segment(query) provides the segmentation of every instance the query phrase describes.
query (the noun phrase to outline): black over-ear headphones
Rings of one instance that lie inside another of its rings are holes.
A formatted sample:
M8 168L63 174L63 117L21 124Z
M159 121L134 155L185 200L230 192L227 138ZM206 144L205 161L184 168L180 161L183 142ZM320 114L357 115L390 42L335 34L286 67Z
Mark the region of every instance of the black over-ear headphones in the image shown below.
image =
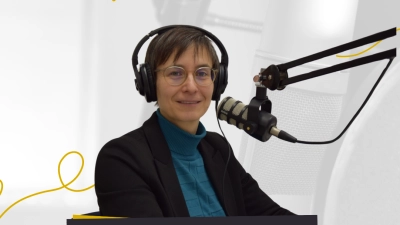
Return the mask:
M136 88L141 95L145 97L147 102L157 101L156 88L155 82L153 79L153 72L148 64L140 64L139 72L137 68L138 62L138 53L143 44L151 37L156 34L160 34L168 30L178 27L186 27L195 29L201 31L217 45L221 53L221 62L219 66L219 72L215 79L212 100L219 101L221 94L224 93L226 87L228 82L228 70L227 72L228 64L228 56L225 48L218 38L209 32L205 30L198 27L186 25L172 25L168 26L165 26L152 31L147 35L140 40L135 49L133 53L132 60L133 69L136 77L135 82Z

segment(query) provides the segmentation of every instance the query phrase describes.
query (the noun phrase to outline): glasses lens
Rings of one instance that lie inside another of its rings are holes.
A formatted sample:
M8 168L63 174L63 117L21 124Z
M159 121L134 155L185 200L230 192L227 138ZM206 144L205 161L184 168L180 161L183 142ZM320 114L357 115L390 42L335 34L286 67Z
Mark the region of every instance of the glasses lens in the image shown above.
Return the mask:
M185 71L181 68L177 67L170 67L166 69L164 73L164 76L168 84L169 83L171 85L178 85L182 84L185 79L186 75Z
M201 67L203 68L199 68L196 72L196 82L200 85L205 86L209 85L213 82L214 78L214 72L211 68L207 67Z

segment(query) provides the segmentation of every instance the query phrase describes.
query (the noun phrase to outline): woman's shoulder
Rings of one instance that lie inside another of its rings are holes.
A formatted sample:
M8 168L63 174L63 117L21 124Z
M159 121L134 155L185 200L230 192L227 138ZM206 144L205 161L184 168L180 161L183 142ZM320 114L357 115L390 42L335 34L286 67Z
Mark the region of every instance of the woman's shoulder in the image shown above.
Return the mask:
M113 139L105 143L101 149L99 153L99 157L104 156L108 156L117 155L127 157L134 157L136 158L141 155L145 155L152 154L148 151L148 147L142 126L121 136Z
M119 137L112 139L105 144L104 146L115 145L119 145L131 144L139 142L144 142L145 137L142 126L125 134Z
M210 142L216 143L223 144L224 141L226 144L225 138L223 136L216 132L207 131L206 134L205 139L208 141L212 141Z
M227 154L230 146L229 142L223 136L216 132L213 132L207 131L207 133L205 137L204 138L209 144L218 150L224 155Z

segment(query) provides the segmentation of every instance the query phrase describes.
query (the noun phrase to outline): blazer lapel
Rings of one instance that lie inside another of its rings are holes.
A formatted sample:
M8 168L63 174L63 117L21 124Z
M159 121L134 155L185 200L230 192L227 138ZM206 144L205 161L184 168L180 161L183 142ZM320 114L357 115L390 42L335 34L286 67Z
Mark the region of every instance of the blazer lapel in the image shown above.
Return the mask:
M153 155L155 164L158 171L158 174L165 191L169 199L170 205L173 210L176 217L190 217L184 198L175 169L173 163L171 155L170 150L159 125L158 120L156 113L153 113L149 120L146 121L143 125L144 132L149 145Z
M219 151L218 151L212 146L204 139L202 139L198 146L199 150L202 155L205 167L205 168L217 195L221 205L229 216L237 216L238 214L234 193L232 187L231 181L230 180L228 170L226 173L224 181L224 196L222 196L223 191L222 190L222 184L225 167L225 163Z

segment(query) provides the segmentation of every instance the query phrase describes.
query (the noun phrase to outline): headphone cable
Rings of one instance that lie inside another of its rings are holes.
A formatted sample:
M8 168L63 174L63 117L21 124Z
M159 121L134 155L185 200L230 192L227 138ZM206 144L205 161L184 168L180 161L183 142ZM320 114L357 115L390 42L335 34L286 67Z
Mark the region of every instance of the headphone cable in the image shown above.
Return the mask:
M225 212L227 216L229 216L226 205L224 194L224 182L228 165L230 158L232 149L222 130L218 119L217 108L217 107L219 100L216 100L215 103L215 109L217 117L217 121L222 134L225 140L228 145L229 149L228 150L228 158L225 167L223 175L222 184L222 198L225 209Z

